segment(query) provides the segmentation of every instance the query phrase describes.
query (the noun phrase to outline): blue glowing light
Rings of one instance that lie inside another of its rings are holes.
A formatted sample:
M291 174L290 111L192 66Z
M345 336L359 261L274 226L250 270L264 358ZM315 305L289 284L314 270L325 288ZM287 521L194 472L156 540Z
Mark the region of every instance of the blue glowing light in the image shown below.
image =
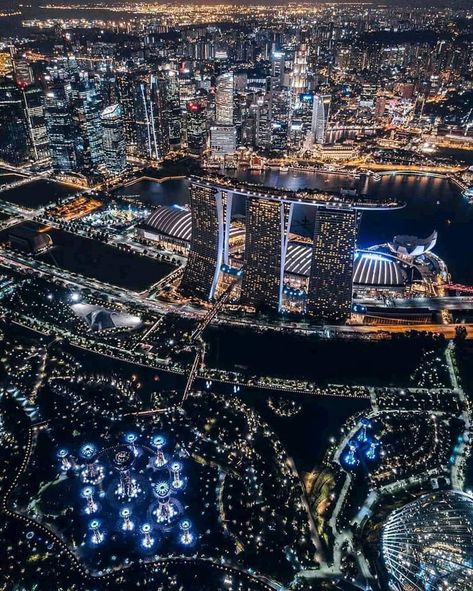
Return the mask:
M146 549L149 549L153 547L155 541L153 537L151 537L151 533L152 529L150 524L148 523L144 523L141 528L141 532L143 533L143 538L141 542L142 546Z
M365 453L367 458L371 460L374 460L376 457L376 449L378 445L376 442L371 442L370 446L366 452Z
M162 481L162 482L157 483L154 488L155 493L158 497L163 498L169 495L170 490L169 485L167 482Z
M155 447L159 449L161 449L166 444L166 440L164 436L160 434L156 435L154 435L151 439L151 444Z
M354 451L351 450L345 454L344 459L345 463L349 466L356 466L359 464L359 460L355 457Z
M367 438L366 427L362 427L357 436L357 439L358 441L363 443L367 441Z
M130 432L126 434L125 437L126 442L131 444L135 443L138 438L138 435L134 433Z
M93 444L89 443L85 443L87 444L82 445L80 449L80 456L86 459L90 459L94 457L96 453L96 448Z
M92 531L91 542L95 545L101 544L105 538L104 532L101 531L101 521L97 519L93 519L93 520L89 522L89 529Z
M180 541L183 545L188 546L192 544L194 540L194 536L191 530L192 525L189 519L185 519L180 522L179 526L181 531L179 538Z

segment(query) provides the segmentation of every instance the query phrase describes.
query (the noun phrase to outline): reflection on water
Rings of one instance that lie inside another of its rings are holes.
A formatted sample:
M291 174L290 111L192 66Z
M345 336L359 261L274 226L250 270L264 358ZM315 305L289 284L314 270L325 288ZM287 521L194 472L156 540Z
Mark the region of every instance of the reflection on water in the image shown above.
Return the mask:
M446 178L410 175L383 175L378 182L364 175L358 180L346 175L297 171L282 173L276 170L268 170L261 173L248 170L234 172L239 179L294 190L305 188L334 191L344 188L356 188L362 193L381 198L392 197L406 202L407 206L403 210L363 213L358 242L361 248L390 240L396 234L409 234L427 236L434 230L438 230L439 236L435 252L445 259L455 281L473 284L473 209L462 196L459 188ZM151 181L143 181L121 190L121 194L136 195L149 204L183 205L189 202L188 180L173 180L162 184ZM314 208L306 205L297 205L293 217L293 231L304 234L312 234ZM236 213L243 213L244 203L236 201Z

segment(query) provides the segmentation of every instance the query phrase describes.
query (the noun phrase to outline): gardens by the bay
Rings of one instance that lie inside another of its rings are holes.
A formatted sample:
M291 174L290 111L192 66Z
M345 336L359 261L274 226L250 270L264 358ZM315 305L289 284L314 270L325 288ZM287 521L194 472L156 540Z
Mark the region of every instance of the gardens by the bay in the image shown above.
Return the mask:
M69 575L75 581L95 579L97 589L140 568L172 568L177 561L204 563L205 569L223 565L239 577L251 567L271 578L291 580L300 565L314 565L315 550L302 501L302 486L278 438L253 410L237 399L231 400L210 392L193 394L184 407L150 408L139 400L156 398L141 391L147 386L117 371L109 375L91 373L59 344L52 344L47 351L47 361L41 367L44 376L34 398L35 422L24 430L23 444L18 447L18 467L7 472L7 491L4 506L8 521L20 529L20 547L45 547L45 552L37 552L36 581L42 571L47 578L53 553L57 561L73 567Z
M285 396L283 405L272 391L269 399L251 392L223 392L209 381L182 402L179 382L154 369L115 360L102 365L103 357L50 337L39 337L17 326L5 337L1 361L4 368L4 394L0 401L4 421L0 428L0 477L4 483L0 517L0 539L14 539L16 544L4 545L9 567L2 575L14 591L18 580L26 588L46 589L53 577L59 591L113 591L131 586L146 589L198 589L204 591L227 588L269 591L282 585L295 591L348 588L339 580L361 581L359 573L371 567L355 549L361 527L368 528L370 548L363 548L373 565L377 562L378 531L392 510L424 491L424 477L442 489L450 478L462 478L456 464L466 443L463 404L456 391L449 388L425 389L373 388L371 401L349 406L352 414L341 421L339 435L334 430L334 401L330 402L332 432L317 433L323 418L306 410L322 411L321 399L313 397L314 403ZM326 450L321 467L306 472L301 447L314 457ZM377 503L377 490L388 490L388 502ZM408 496L398 480L411 483ZM401 498L394 502L391 491L400 489ZM297 427L306 415L305 431Z
M97 437L97 443L85 442L78 448L61 447L57 451L57 473L55 479L44 485L28 506L26 514L47 525L73 549L91 572L101 574L109 568L108 561L115 567L128 564L131 560L163 552L176 552L195 545L197 538L192 521L186 516L183 503L187 481L183 463L188 459L185 450L173 448L174 443L161 433L148 435L145 429L138 433L131 431L124 433L114 442L102 442ZM42 442L46 452L47 443Z

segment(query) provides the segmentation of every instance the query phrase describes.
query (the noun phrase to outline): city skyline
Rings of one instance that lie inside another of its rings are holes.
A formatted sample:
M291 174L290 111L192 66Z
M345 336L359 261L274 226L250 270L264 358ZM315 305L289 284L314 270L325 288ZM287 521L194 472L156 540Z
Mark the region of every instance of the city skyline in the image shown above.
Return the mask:
M43 3L4 2L0 10L0 547L0 589L7 591L127 591L473 591L473 9L468 3L220 2L51 1Z

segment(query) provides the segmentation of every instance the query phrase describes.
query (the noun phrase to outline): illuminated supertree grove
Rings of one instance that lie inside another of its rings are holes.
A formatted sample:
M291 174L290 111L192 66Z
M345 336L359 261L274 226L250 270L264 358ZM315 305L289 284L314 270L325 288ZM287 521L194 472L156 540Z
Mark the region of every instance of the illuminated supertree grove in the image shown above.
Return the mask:
M196 540L191 520L183 515L183 506L177 497L186 487L187 479L184 474L184 467L181 457L177 458L166 452L167 438L162 434L151 435L147 440L152 443L150 448L140 443L140 434L130 430L121 437L122 443L101 449L93 443L83 443L75 456L65 447L61 447L56 453L62 473L71 470L80 480L79 496L86 502L81 504L81 513L94 517L86 525L89 534L87 547L92 548L105 542L109 532L112 540L118 533L130 540L136 539L137 547L143 551L152 552L163 536L172 536L176 542L185 546L192 546Z

